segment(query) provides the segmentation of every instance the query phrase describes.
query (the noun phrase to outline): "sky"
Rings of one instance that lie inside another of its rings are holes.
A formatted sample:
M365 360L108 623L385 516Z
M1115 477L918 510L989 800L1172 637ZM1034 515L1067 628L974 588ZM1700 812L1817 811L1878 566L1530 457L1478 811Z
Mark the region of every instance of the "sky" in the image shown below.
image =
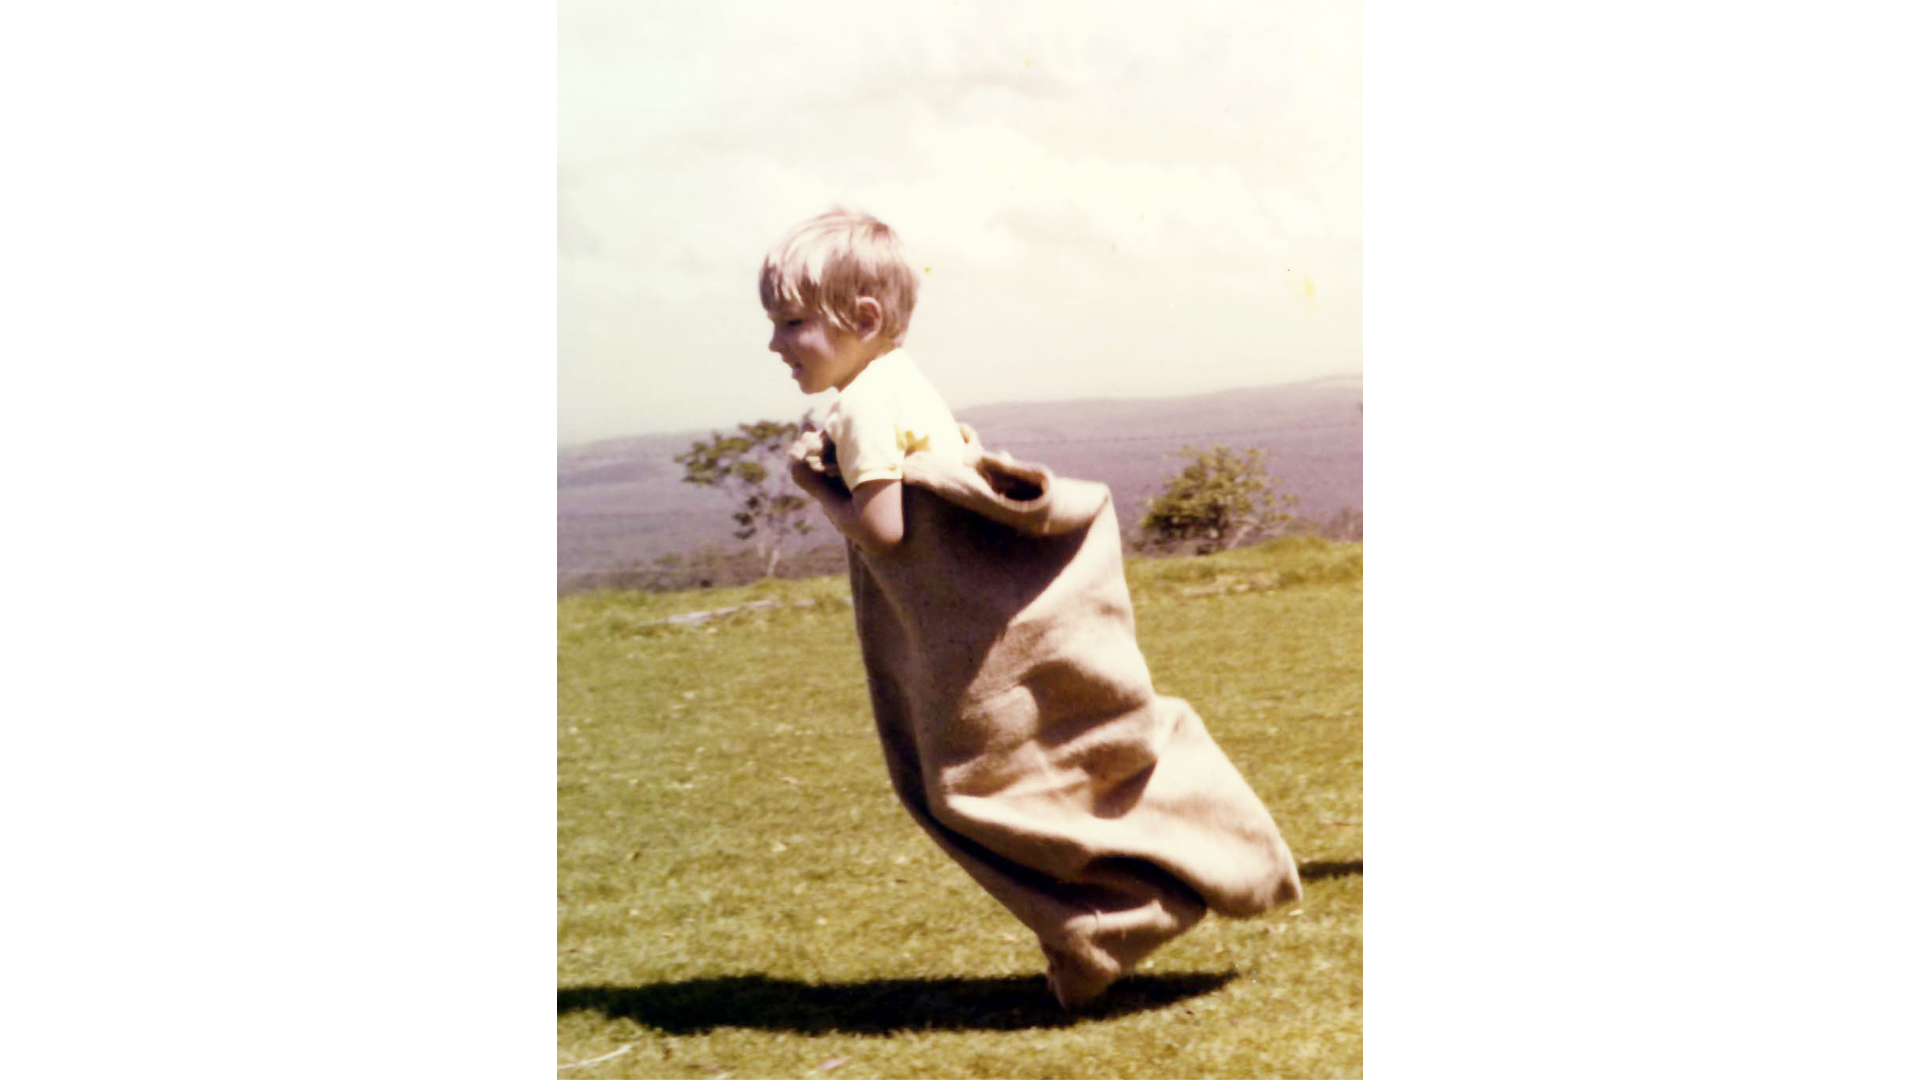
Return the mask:
M923 281L906 346L956 410L994 402L1181 395L1361 371L1361 15L1359 2L1003 4L941 0L793 5L563 0L559 3L558 434L561 446L647 432L718 428L761 418L792 418L832 396L801 397L773 352L755 287L761 256L788 227L836 205L869 211L894 226Z

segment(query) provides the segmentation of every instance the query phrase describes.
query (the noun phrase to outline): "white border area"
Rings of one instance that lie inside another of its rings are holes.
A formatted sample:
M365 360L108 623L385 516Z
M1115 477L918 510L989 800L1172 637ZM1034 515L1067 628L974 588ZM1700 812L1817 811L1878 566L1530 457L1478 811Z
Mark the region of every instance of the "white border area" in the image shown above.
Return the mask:
M1920 273L1920 139L1912 135L1920 78L1911 47L1920 37L1920 4L1748 4L1744 2L1370 2L1367 6L1367 253L1365 257L1365 506L1369 539L1428 525L1513 528L1532 512L1543 529L1640 520L1660 528L1792 527L1800 535L1837 534L1870 522L1920 538Z

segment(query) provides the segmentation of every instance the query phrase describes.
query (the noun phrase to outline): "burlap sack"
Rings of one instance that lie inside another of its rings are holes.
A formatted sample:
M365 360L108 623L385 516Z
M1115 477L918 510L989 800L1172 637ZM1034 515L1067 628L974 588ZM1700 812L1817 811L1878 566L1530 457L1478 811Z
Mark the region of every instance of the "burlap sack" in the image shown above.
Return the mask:
M981 451L973 440L965 466L926 453L907 456L903 490L907 540L891 555L874 558L850 543L852 595L877 726L894 787L914 819L983 887L1037 934L1050 962L1050 981L1064 1004L1087 1001L1152 951L1212 911L1243 918L1300 896L1298 870L1272 818L1184 700L1156 695L1136 640L1116 517L1107 488Z

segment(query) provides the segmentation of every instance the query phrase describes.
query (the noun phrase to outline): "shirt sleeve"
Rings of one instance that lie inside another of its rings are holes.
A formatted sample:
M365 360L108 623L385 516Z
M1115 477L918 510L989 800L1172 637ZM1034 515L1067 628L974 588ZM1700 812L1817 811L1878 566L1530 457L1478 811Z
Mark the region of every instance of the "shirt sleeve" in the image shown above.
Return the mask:
M856 404L839 412L828 425L828 433L835 441L837 461L843 480L850 491L870 480L898 479L902 477L904 457L892 419L883 409L861 408Z

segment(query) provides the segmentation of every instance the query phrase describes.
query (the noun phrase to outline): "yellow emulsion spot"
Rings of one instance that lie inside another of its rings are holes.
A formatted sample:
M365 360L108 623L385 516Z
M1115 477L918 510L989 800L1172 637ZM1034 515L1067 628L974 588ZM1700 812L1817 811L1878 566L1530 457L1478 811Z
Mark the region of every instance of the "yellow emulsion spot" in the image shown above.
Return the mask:
M1295 275L1293 271L1288 270L1287 288L1301 299L1309 312L1317 311L1318 307L1315 284L1311 278L1304 274Z
M930 450L930 437L916 433L910 429L903 429L895 426L897 448L906 454L910 454Z

